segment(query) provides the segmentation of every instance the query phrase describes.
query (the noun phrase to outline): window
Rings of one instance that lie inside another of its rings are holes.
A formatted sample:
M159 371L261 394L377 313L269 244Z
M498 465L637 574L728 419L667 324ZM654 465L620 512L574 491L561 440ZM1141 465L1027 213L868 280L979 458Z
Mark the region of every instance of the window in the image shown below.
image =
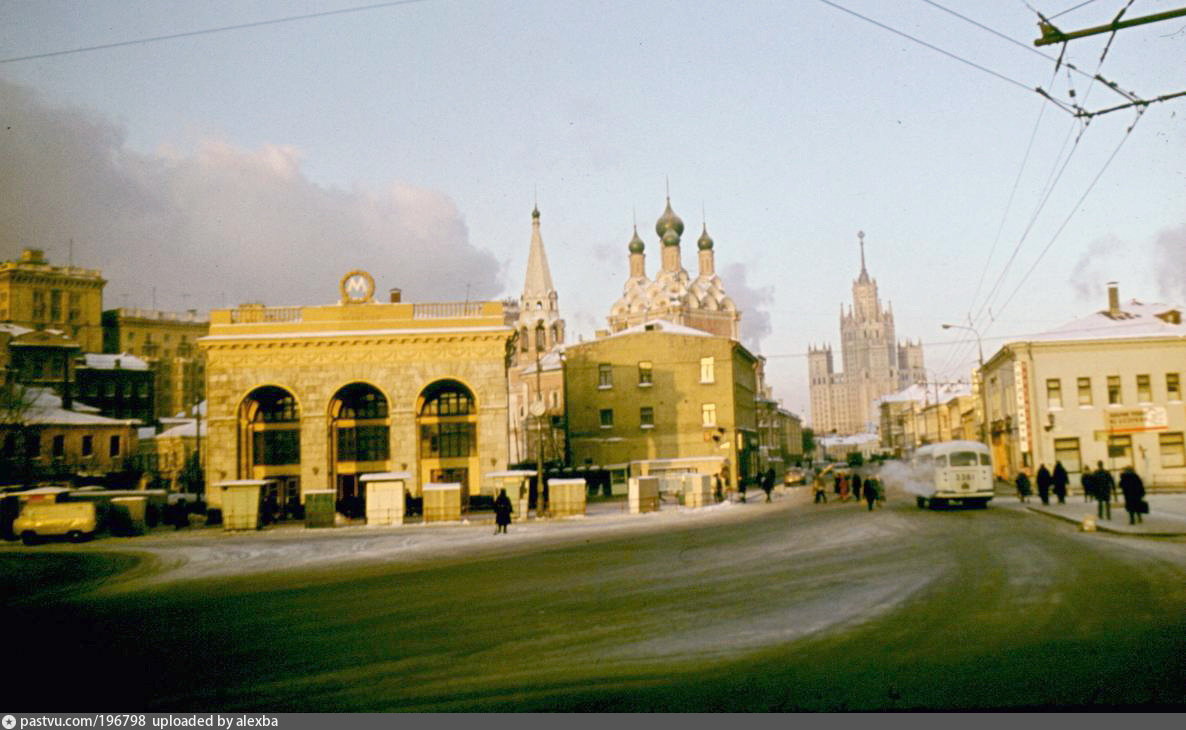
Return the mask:
M715 382L715 363L713 357L700 358L700 382L703 384L710 384Z
M1118 376L1107 376L1107 396L1109 405L1122 404L1120 377Z
M42 321L46 318L46 311L47 307L45 293L43 290L33 290L33 320Z
M68 316L68 322L78 322L81 318L81 297L79 293L75 292L70 292L68 296L69 307Z
M653 407L645 406L640 408L640 426L645 429L654 427L654 414Z
M599 415L601 428L612 428L614 420L613 415L613 409L601 409Z
M640 386L647 387L651 386L653 382L653 364L649 361L642 361L638 363L638 372L639 378L638 382Z
M1110 466L1114 469L1120 469L1133 466L1133 462L1132 439L1130 435L1118 435L1114 434L1108 436L1107 447L1108 458L1112 462Z
M59 290L51 290L50 297L51 321L56 322L62 321L62 292Z
M1063 464L1064 468L1067 472L1074 473L1082 470L1079 441L1079 438L1063 438L1054 440L1055 459Z
M92 456L94 451L93 446L93 435L83 435L81 441L81 452L82 456Z
M33 459L41 457L41 445L40 434L34 433L26 434L25 445L25 453L27 458Z
M253 436L253 461L255 465L279 465L300 464L299 429L273 429L262 431L256 431Z
M956 467L973 466L977 466L977 454L974 452L955 452L950 455L950 466Z
M1166 373L1166 380L1167 400L1181 400L1181 390L1179 377L1179 373Z
M603 363L598 365L598 372L599 378L598 385L599 389L605 389L612 388L613 384L612 369L612 365Z
M1183 432L1173 432L1159 434L1159 442L1162 467L1186 467L1186 449L1184 449L1184 439Z
M559 408L559 392L555 390L549 392L549 402L551 408Z
M388 426L359 426L352 428L339 428L337 432L338 452L337 457L339 461L381 461L387 459L389 451Z
M427 403L422 410L422 415L431 416L457 416L470 414L473 406L471 397L467 393L456 390L447 390L440 393L432 400ZM387 407L384 401L384 409Z
M121 448L120 435L111 435L109 442L109 456L116 457L120 455Z
M474 439L474 424L466 422L444 422L437 424L426 424L421 426L421 456L428 458L447 458L466 457L470 456Z
M1061 383L1060 379L1049 379L1046 381L1047 395L1047 402L1048 408L1062 408Z
M56 458L62 458L65 454L64 435L55 435L52 440L52 455Z
M1151 383L1149 375L1145 374L1136 376L1137 397L1137 401L1143 403L1151 402L1152 398L1151 391Z
M1093 404L1091 385L1091 379L1086 377L1077 378L1078 398L1078 402L1080 406L1089 406Z
M717 422L715 404L709 403L702 405L702 425L706 427L715 427Z

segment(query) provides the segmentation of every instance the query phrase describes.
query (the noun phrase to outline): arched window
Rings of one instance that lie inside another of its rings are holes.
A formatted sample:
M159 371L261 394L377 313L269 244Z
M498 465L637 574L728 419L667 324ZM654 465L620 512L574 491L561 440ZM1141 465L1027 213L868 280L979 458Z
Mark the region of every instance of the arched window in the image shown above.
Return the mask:
M300 464L300 413L295 398L285 389L274 386L264 386L254 390L244 401L241 410L247 431L245 444L248 449L247 467L270 467Z
M420 443L419 453L422 467L422 479L426 482L457 482L470 485L470 473L477 474L477 412L473 394L465 385L453 380L443 380L432 384L424 390L417 420L419 429Z
M520 352L527 352L529 347L528 336L528 330L524 325L520 332Z
M389 458L389 427L387 423L388 406L386 397L372 385L357 383L343 387L336 395L330 408L336 434L337 462L368 462L383 461Z
M535 348L537 352L543 352L546 348L546 330L542 321L537 324L535 331Z

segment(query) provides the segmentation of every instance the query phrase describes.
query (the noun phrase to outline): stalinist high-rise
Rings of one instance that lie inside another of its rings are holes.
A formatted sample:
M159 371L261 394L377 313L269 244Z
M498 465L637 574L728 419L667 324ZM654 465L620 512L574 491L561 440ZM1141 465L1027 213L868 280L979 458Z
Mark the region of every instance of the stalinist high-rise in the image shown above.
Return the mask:
M876 280L869 276L865 262L864 233L859 231L861 270L852 287L852 305L846 310L841 304L840 319L842 371L836 372L831 346L808 348L812 428L819 434L834 433L843 435L874 431L878 418L874 401L882 396L896 392L915 382L926 382L921 343L896 342L892 305L882 308Z

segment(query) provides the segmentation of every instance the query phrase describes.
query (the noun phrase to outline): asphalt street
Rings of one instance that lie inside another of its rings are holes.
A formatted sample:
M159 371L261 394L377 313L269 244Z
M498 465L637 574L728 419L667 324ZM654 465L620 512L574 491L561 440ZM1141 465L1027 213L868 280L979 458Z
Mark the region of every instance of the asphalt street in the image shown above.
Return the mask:
M3 552L6 626L36 631L35 649L7 662L20 670L6 682L20 709L81 709L312 711L636 711L1186 708L1186 541L1078 532L1074 525L1003 504L984 510L921 511L905 495L873 513L852 504L808 505L805 490L771 504L747 504L714 519L647 530L575 533L560 543L529 545L494 537L436 559L348 562L286 571L280 549L274 572L90 590L127 567L128 557L87 552L88 568L74 551ZM160 561L147 559L131 572L152 573ZM24 559L19 575L7 569Z

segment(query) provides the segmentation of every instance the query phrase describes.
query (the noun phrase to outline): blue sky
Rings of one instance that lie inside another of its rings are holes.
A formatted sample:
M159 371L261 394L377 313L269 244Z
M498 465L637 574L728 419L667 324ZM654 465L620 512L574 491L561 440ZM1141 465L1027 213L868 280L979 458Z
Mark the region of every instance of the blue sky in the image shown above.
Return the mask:
M819 2L475 2L429 0L399 6L0 65L0 91L20 98L21 124L2 139L21 161L2 180L11 203L0 207L0 257L37 244L61 261L74 237L76 261L108 273L107 305L150 306L172 309L220 306L259 298L276 305L333 301L340 274L358 266L421 299L514 296L522 285L534 195L538 195L545 243L571 337L590 336L603 322L627 275L626 245L636 216L653 273L659 256L652 225L663 209L665 179L675 208L685 221L684 266L695 270L694 241L706 216L727 290L743 304L749 343L768 357L770 378L785 405L807 416L805 351L809 344L839 343L838 312L860 267L856 231L865 230L869 270L894 308L899 336L920 339L937 378L965 376L976 346L938 325L975 315L989 352L1000 337L1051 327L1103 305L1105 281L1119 280L1123 298L1186 301L1186 99L1151 106L1081 205L1076 203L1120 143L1135 116L1129 110L1096 117L1074 146L1081 123L1026 88L1040 86L1093 110L1124 101L1117 94L921 0L839 3L1020 83L1020 87ZM352 7L348 0L209 2L40 2L0 2L0 57L6 58ZM1099 72L1146 98L1186 89L1186 19L1121 31ZM1037 35L1035 14L1022 2L951 2L940 3L1027 46ZM1097 0L1054 21L1068 30L1107 22L1125 2ZM1094 73L1107 35L1068 44L1066 59ZM1130 17L1177 7L1172 2L1136 0ZM990 303L984 302L1015 246L1018 252ZM1030 2L1049 16L1077 3Z

